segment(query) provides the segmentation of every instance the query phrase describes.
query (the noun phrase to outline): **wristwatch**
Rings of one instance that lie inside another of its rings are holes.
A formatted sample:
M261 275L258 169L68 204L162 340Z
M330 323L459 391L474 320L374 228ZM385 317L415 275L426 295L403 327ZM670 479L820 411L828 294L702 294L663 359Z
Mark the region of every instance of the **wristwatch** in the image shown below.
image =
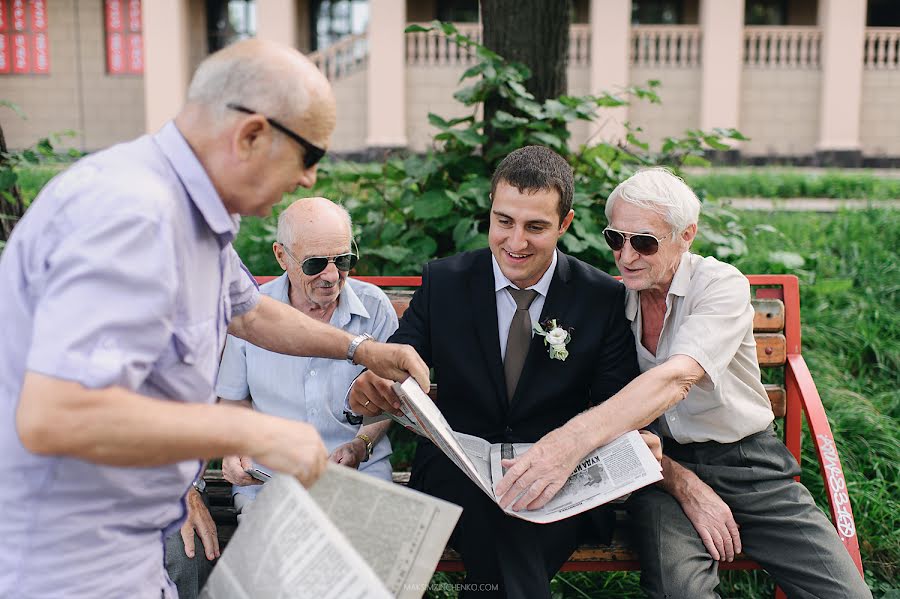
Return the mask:
M374 338L370 333L362 333L354 338L349 345L346 356L347 361L355 365L354 356L359 346L364 342L368 340L373 340Z
M206 481L202 478L198 478L192 482L192 486L198 493L203 494L206 489Z
M365 459L362 460L362 462L367 462L371 456L373 451L373 443L371 439L368 435L362 434L358 434L355 438L363 440L365 444L366 452Z

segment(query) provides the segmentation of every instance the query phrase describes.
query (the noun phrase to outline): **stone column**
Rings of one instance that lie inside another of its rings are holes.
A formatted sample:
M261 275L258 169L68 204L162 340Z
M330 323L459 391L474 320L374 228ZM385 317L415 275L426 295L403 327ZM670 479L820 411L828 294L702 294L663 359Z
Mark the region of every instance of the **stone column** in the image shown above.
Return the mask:
M745 5L744 0L701 0L700 13L700 22L702 30L701 59L702 70L700 127L706 131L715 127L739 128L741 80L743 66L743 33ZM737 145L729 140L732 146Z
M631 0L590 0L590 93L595 95L604 92L614 93L628 86L630 82L629 64L630 55ZM615 143L624 140L625 136L624 124L627 119L627 107L599 109L596 121L592 125L590 131L591 138Z
M821 55L822 61L822 79L818 150L819 161L827 166L859 166L861 162L860 117L862 95L863 57L867 4L866 0L819 0L819 20L822 31Z
M298 19L297 8L295 0L263 0L256 2L256 37L273 41L296 48L298 39L297 23Z
M175 117L185 100L190 77L188 35L188 0L143 0L142 5L144 54L145 59L143 80L145 109L145 127L147 132L154 132L169 120Z
M406 125L405 37L406 17L406 2L402 0L369 0L370 8L368 30L367 116L368 128L365 144L370 148L399 148L407 146Z

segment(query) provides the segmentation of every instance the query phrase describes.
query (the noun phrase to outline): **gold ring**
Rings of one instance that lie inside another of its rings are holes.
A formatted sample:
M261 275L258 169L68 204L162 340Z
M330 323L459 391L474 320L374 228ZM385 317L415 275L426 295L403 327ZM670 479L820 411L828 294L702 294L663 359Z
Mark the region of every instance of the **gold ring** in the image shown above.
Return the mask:
M371 400L367 400L363 406L364 407L368 407L368 406L371 402Z

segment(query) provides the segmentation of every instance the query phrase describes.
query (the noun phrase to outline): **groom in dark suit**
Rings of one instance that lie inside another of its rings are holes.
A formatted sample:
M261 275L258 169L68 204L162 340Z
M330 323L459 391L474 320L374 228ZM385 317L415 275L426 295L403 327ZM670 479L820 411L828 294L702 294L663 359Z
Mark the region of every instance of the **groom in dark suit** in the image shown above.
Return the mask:
M424 268L422 281L390 342L411 344L434 370L439 387L438 406L453 430L481 437L490 442L535 442L591 406L608 399L638 374L634 342L624 311L624 287L608 275L557 250L557 242L573 221L573 170L562 157L545 147L529 146L511 153L498 167L492 179L489 248L430 262ZM420 437L412 470L410 486L462 506L464 511L450 542L463 556L467 574L462 596L550 597L549 581L589 530L607 537L611 529L610 510L601 508L551 524L535 524L507 515L431 443ZM350 391L350 408L358 414L373 415L399 407L388 382L368 372L359 377ZM552 352L541 336L531 334L532 323L552 320L569 331L569 340ZM647 433L645 438L651 446L659 440Z

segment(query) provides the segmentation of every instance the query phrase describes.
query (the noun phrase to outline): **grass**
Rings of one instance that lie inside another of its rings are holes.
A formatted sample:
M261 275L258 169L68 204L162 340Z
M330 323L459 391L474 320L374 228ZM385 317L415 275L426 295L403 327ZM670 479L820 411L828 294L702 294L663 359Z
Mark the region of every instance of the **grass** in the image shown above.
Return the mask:
M833 171L821 173L799 171L759 169L749 169L744 172L705 172L686 175L686 181L699 192L704 191L712 197L732 198L743 197L778 198L820 198L881 200L900 199L900 178L882 178L866 173L849 173L845 171Z

